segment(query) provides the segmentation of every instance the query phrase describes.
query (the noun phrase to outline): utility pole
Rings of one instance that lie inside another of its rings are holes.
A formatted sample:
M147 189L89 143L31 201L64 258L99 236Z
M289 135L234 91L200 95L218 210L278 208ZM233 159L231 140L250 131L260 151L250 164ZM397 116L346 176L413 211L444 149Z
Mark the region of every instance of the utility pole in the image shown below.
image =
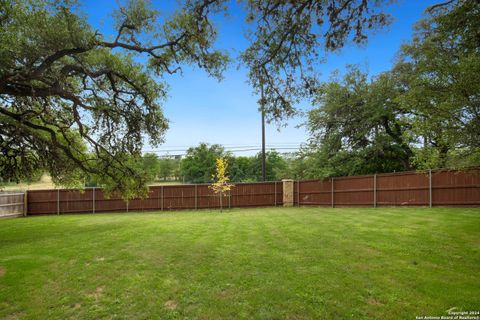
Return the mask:
M262 129L262 180L266 182L266 162L265 143L265 116L264 99L263 84L261 84L261 109Z

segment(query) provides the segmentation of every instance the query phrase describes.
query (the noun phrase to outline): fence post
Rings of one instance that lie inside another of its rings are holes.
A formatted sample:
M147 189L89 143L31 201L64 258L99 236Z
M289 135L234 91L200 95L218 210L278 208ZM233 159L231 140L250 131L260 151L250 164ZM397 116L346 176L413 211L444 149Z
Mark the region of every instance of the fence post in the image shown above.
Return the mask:
M377 174L374 174L374 208L378 207L377 206Z
M294 180L287 179L283 179L285 180L282 180L283 184L283 206L286 207L290 207L294 206Z
M58 188L57 190L57 215L61 214L60 213L60 202L59 195L60 193Z
M197 188L197 184L195 184L195 210L199 209L198 208L198 201Z
M334 208L334 179L332 176L331 181L331 207Z
M126 200L126 211L128 214L129 210L129 200Z
M432 205L432 171L433 170L429 169L429 206L431 209Z
M28 190L25 190L24 197L24 205L23 210L24 208L24 214L22 215L27 216L28 208Z
M94 215L95 211L95 187L93 187L92 192L92 212Z

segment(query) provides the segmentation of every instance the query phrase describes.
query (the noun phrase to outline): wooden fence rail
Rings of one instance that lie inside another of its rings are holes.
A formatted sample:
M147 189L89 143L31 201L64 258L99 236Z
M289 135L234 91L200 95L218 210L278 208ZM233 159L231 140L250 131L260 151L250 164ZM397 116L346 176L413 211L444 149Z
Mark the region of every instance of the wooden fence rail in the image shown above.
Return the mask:
M480 206L480 168L466 171L442 170L419 172L408 172L332 178L326 180L294 181L294 204L298 206L325 206L334 207L343 206L368 207L391 206ZM36 190L28 191L27 215L48 214L81 213L142 211L219 208L220 204L219 198L205 184L191 185L156 186L150 188L148 197L144 199L136 199L126 202L118 197L105 198L101 188L90 188L83 190L58 189L52 190ZM238 183L224 199L224 207L246 207L279 206L283 205L283 183L278 182L246 183Z

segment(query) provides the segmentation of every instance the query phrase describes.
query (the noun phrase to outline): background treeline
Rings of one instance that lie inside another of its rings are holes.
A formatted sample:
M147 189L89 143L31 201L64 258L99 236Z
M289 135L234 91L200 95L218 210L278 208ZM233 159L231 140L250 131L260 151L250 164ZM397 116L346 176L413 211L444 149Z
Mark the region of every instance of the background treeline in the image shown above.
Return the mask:
M212 182L212 178L215 171L215 159L222 158L226 159L228 166L227 173L232 182L246 182L261 181L262 176L261 153L254 156L235 156L231 153L226 151L223 146L216 144L210 145L206 143L202 143L195 147L189 148L185 156L180 159L160 157L152 153L148 153L143 156L141 166L144 171L148 174L150 182L169 182L192 183L208 183ZM267 180L277 180L291 176L291 165L293 158L279 153L275 151L269 151L266 155L267 172L266 170Z

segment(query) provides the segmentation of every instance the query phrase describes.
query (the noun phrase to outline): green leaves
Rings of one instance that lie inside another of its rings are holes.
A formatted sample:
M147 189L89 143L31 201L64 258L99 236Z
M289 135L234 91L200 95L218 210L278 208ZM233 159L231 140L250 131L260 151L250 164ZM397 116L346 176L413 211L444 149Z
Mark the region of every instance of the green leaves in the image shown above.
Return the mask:
M125 6L121 7L115 11L113 15L116 22L116 29L121 31L119 39L128 42L131 37L142 35L142 33L155 31L157 25L157 21L159 17L159 12L152 7L150 1L144 0L128 0Z
M321 86L315 101L318 107L310 111L306 125L310 131L310 148L305 151L303 157L306 163L312 162L324 168L307 171L309 176L343 175L445 167L462 167L479 165L480 117L480 57L477 45L471 41L478 33L478 28L471 28L480 18L480 5L475 2L461 1L453 5L442 6L433 11L431 16L419 22L412 41L402 47L399 60L392 70L370 80L356 68L351 68L342 80L333 81Z
M318 107L311 110L308 114L306 125L310 133L310 146L304 151L303 158L319 163L314 166L321 166L323 169L314 169L306 175L310 177L325 177L331 175L347 175L406 170L411 168L409 159L413 154L404 134L409 125L402 121L404 112L395 101L402 91L393 74L385 73L370 81L365 73L361 72L357 67L351 66L349 72L340 80L324 84L318 91L319 93L315 101Z
M317 0L285 1L278 0L272 1L250 0L247 6L248 13L247 20L253 27L249 35L250 45L242 55L242 59L249 70L249 79L256 93L264 92L264 107L270 119L280 121L296 114L295 106L300 100L312 98L315 94L315 89L318 85L316 70L319 70L324 58L322 52L333 51L339 49L349 42L360 44L366 42L368 30L372 30L386 26L390 21L389 16L382 12L381 6L391 1L321 1Z
M19 180L40 171L49 171L56 182L64 184L81 183L79 172L92 177L109 191L117 191L128 197L144 194L149 175L138 164L143 144L147 141L153 146L160 144L169 125L160 107L166 97L167 83L154 77L176 72L183 64L196 64L215 77L220 77L227 61L224 54L212 48L216 35L208 17L211 8L218 4L199 1L188 1L184 8L171 17L160 19L159 13L145 1L130 1L115 13L117 33L113 41L107 41L100 31L93 31L73 1L3 0L0 4L0 117L4 120L0 126L0 171L2 180ZM149 68L137 61L146 55L150 59Z
M464 162L458 156L458 150L465 152L478 152L480 137L480 57L478 49L478 41L472 40L479 35L478 28L472 26L478 25L480 17L480 5L474 1L461 1L453 5L438 8L432 12L432 16L422 21L418 24L416 33L412 42L402 48L402 69L408 82L409 88L399 100L403 107L412 109L416 115L412 123L412 129L416 135L422 137L425 144L425 149L418 153L415 161L419 163L426 162L435 167L442 167L448 165L456 166L453 159L457 159L459 164Z
M35 175L41 170L49 171L55 180L64 183L78 181L79 172L92 176L109 190L121 192L128 197L144 193L148 174L137 165L145 141L154 147L162 142L169 123L161 109L167 94L167 75L179 72L184 64L195 65L219 80L229 61L228 54L213 47L218 34L210 16L224 12L227 1L186 0L180 9L170 16L163 16L145 0L129 1L115 12L116 34L111 40L90 26L74 0L0 0L0 169L0 179L16 180ZM333 160L333 165L321 174L330 174L340 167L342 172L387 171L410 168L424 164L442 166L454 159L477 159L480 137L480 62L478 44L479 4L474 1L451 2L431 9L431 17L421 22L411 43L403 47L400 61L393 70L372 80L354 68L343 80L319 85L316 73L324 51L336 50L348 43L364 43L369 31L389 25L389 17L383 13L384 4L391 1L327 1L313 0L291 1L270 1L248 0L246 4L250 46L240 56L249 70L250 81L255 91L264 93L261 103L270 120L283 120L296 113L295 104L301 100L314 98L320 108L310 111L308 123L312 146L323 146L310 155L316 164ZM210 178L201 175L193 159L190 168L184 167L192 181L204 181ZM204 151L204 156L224 153L218 149Z
M223 147L217 144L210 145L206 143L201 143L196 147L189 148L185 157L181 163L181 174L185 180L194 183L208 183L212 181L212 178L215 173L215 163L216 159L228 156Z

